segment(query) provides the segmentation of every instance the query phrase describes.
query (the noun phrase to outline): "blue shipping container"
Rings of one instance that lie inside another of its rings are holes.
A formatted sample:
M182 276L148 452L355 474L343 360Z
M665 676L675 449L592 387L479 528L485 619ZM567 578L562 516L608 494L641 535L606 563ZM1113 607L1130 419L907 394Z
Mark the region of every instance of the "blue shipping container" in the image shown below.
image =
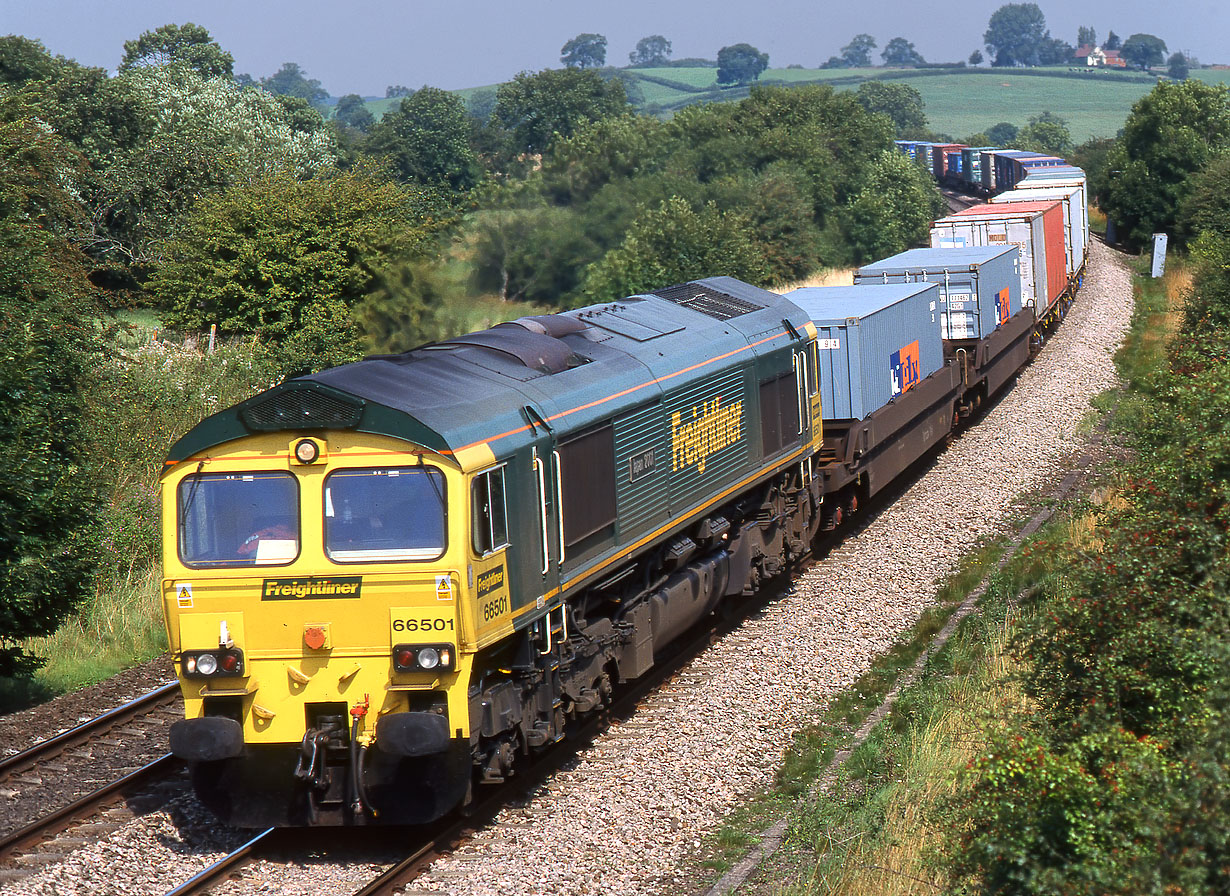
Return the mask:
M785 296L808 314L818 330L818 338L822 415L825 420L864 419L943 366L943 347L937 328L931 324L931 308L938 300L938 285L923 283L905 284L799 288Z
M1021 283L1018 247L929 248L913 249L860 268L854 275L854 284L930 282L939 286L938 303L930 309L933 327L944 340L983 339L1021 310Z

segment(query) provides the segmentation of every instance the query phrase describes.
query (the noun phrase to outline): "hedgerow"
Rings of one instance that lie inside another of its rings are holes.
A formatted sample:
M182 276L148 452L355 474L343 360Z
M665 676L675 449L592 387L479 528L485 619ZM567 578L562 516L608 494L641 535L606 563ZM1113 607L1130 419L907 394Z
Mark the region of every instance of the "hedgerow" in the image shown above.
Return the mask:
M1020 643L1033 711L1001 730L967 772L969 788L960 806L961 838L954 855L965 893L1225 893L1230 886L1230 584L1230 240L1206 236L1194 251L1195 278L1183 325L1153 386L1150 408L1135 437L1135 460L1120 486L1123 500L1099 514L1096 545L1073 558L1072 571L1035 607L1035 622Z

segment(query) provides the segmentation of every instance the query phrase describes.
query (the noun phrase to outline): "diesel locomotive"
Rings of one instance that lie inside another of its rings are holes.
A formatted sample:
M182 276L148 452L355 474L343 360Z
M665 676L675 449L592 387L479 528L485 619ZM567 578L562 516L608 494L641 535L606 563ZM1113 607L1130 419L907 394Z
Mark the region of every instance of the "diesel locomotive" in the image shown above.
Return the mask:
M662 648L725 601L739 601L805 555L818 532L833 528L908 465L938 445L975 404L1003 386L1036 348L1037 309L1002 291L982 333L946 339L932 323L934 351L890 320L878 340L859 349L865 360L884 347L862 385L888 388L885 399L856 412L825 410L822 387L843 376L836 353L853 367L861 320L840 315L824 325L806 290L787 297L719 276L569 312L520 319L477 333L292 379L203 420L171 447L162 478L163 598L168 636L185 702L185 717L170 729L170 750L190 762L195 790L214 814L238 826L422 824L466 804L474 787L513 775L518 756L564 739L570 720L605 707L617 685L646 674ZM866 295L897 289L934 315L941 292L933 270L930 283L850 288Z

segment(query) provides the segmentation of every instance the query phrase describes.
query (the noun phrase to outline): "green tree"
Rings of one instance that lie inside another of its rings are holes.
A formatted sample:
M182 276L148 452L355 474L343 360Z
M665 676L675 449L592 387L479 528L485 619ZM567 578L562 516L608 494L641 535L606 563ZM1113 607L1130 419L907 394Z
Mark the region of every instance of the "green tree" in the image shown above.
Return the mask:
M907 66L923 64L925 60L916 50L913 43L906 40L902 37L894 37L886 45L881 55L885 65L894 66Z
M591 200L602 187L615 181L626 180L638 174L657 169L669 154L673 135L670 128L660 120L647 116L628 113L588 123L570 137L557 142L550 157L543 162L543 186L556 205L579 206Z
M588 33L582 33L566 42L561 49L560 61L570 68L600 68L605 64L607 43L606 37L600 34Z
M1177 228L1180 235L1187 241L1193 240L1202 233L1208 232L1223 238L1230 237L1230 155L1223 154L1214 157L1200 170L1191 177L1187 194L1182 200L1177 217Z
M171 24L141 34L136 40L126 41L124 45L124 55L119 67L120 71L142 66L176 64L183 64L193 68L204 77L232 77L234 60L231 54L223 50L213 39L207 29L192 23L187 23L182 26Z
M1076 43L1077 47L1097 47L1097 40L1096 31L1093 27L1079 26Z
M870 112L886 115L891 119L897 136L910 136L925 132L927 124L922 96L913 86L900 82L873 80L861 83L856 92L857 101Z
M283 169L305 175L332 164L335 146L317 114L320 130L305 133L292 126L279 99L259 90L241 88L229 79L203 77L190 68L172 67L134 67L117 76L144 108L151 131L130 147L116 153L100 174L97 194L91 198L92 251L102 257L142 266L157 263L162 241L173 233L182 214L203 196L245 179Z
M841 59L844 67L868 67L872 65L871 58L872 51L876 48L877 44L873 36L865 33L859 33L849 43L841 49Z
M769 56L747 43L741 43L721 48L716 56L718 65L716 79L718 84L736 84L745 85L758 79L768 66Z
M401 180L453 191L467 191L477 184L481 175L479 161L470 143L471 126L463 101L453 93L425 86L390 110L372 129L367 148L368 153L388 157Z
M643 213L630 228L622 244L588 269L583 292L593 301L608 301L700 278L728 275L753 283L765 283L767 271L762 251L748 235L746 222L738 213L720 211L713 203L696 212L685 199L674 198L665 201L656 209Z
M1166 57L1167 48L1165 42L1151 34L1137 33L1130 36L1124 43L1119 55L1129 64L1137 66L1143 71L1153 66L1162 64Z
M1064 65L1073 61L1075 48L1058 38L1051 38L1048 31L1048 36L1038 45L1038 65Z
M260 85L272 94L296 97L306 100L315 107L322 108L330 96L318 80L308 78L306 73L297 63L287 62L273 75L260 79Z
M659 66L665 64L669 59L672 53L672 47L671 42L661 35L652 35L639 40L634 51L629 54L631 65L650 66Z
M1043 42L1050 39L1042 10L1034 3L1009 3L998 8L991 16L984 37L984 42L991 57L993 66L1038 65L1039 49Z
M1170 56L1167 62L1167 75L1174 80L1184 80L1189 76L1190 70L1190 64L1188 59L1182 52L1176 52Z
M1122 42L1118 35L1112 30L1108 34L1107 38L1103 46L1103 50L1121 50L1122 46Z
M1035 116L1031 116L1025 128L1021 129L1013 142L1017 148L1045 153L1067 159L1074 148L1067 122L1063 118L1047 110Z
M348 94L339 98L334 111L334 119L342 125L364 133L368 132L376 122L375 116L367 107L365 101L358 94Z
M987 129L986 134L989 140L990 145L994 145L1002 147L1007 147L1013 144L1017 138L1019 131L1017 126L1007 122L1001 122Z
M851 262L860 264L895 254L916 245L925 244L932 221L941 216L946 206L932 179L900 152L885 149L876 159L861 190L853 198L840 217L840 224L851 252Z
M1230 98L1225 87L1191 79L1181 82L1161 82L1134 104L1118 143L1106 157L1106 180L1091 182L1091 189L1099 196L1102 206L1131 244L1143 245L1154 232L1173 232L1178 209L1190 190L1190 177L1223 151L1230 140Z
M601 249L587 231L586 222L577 210L540 203L524 207L503 207L486 210L478 215L472 226L474 242L476 284L479 289L497 294L502 300L520 300L549 305L567 305L579 289L584 268L601 255Z
M615 80L605 81L594 70L566 69L517 74L514 80L499 86L493 117L508 132L513 152L538 153L548 151L555 141L572 135L584 124L628 111L626 94L621 83Z
M199 201L166 251L165 261L151 279L151 290L166 309L166 325L200 331L215 323L225 335L255 335L273 350L280 367L287 372L311 366L317 369L354 360L361 354L364 334L351 311L375 291L380 270L386 265L422 254L443 223L434 204L424 195L396 185L366 165L349 171L327 171L306 180L286 171L252 178Z
M385 98L402 98L410 96L414 91L403 85L391 85L386 88Z
M102 355L81 260L59 233L65 222L79 212L72 196L62 187L78 165L60 140L32 121L0 123L0 632L0 676L30 671L35 662L23 655L19 642L26 637L49 634L88 591L94 563L95 527L101 508L97 472L90 468L91 449L83 425L83 391Z
M30 81L54 78L66 64L62 57L52 57L39 41L16 35L0 36L0 85L20 86Z
M976 66L981 65L984 60L983 55L980 50L976 50L972 52L968 58L968 64L971 66Z

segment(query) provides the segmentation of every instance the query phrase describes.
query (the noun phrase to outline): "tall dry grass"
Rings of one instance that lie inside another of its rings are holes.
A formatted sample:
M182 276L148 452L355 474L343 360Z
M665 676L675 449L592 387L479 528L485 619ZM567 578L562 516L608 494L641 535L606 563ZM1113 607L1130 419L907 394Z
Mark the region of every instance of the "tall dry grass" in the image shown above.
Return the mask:
M1012 676L1016 666L1006 649L1013 622L1012 618L987 632L983 661L970 673L932 684L912 711L927 721L911 728L907 744L893 753L903 761L880 792L867 800L872 807L862 821L878 820L878 824L856 826L857 833L844 835L835 829L817 844L818 853L836 847L841 861L818 863L810 880L782 891L790 896L911 896L944 892L950 883L936 860L937 852L952 833L941 824L943 804L956 794L959 769L965 768L985 746L986 719L1000 718L1025 708L1026 699Z
M821 270L811 277L775 288L777 292L784 294L795 289L809 287L852 286L855 268L833 268Z

